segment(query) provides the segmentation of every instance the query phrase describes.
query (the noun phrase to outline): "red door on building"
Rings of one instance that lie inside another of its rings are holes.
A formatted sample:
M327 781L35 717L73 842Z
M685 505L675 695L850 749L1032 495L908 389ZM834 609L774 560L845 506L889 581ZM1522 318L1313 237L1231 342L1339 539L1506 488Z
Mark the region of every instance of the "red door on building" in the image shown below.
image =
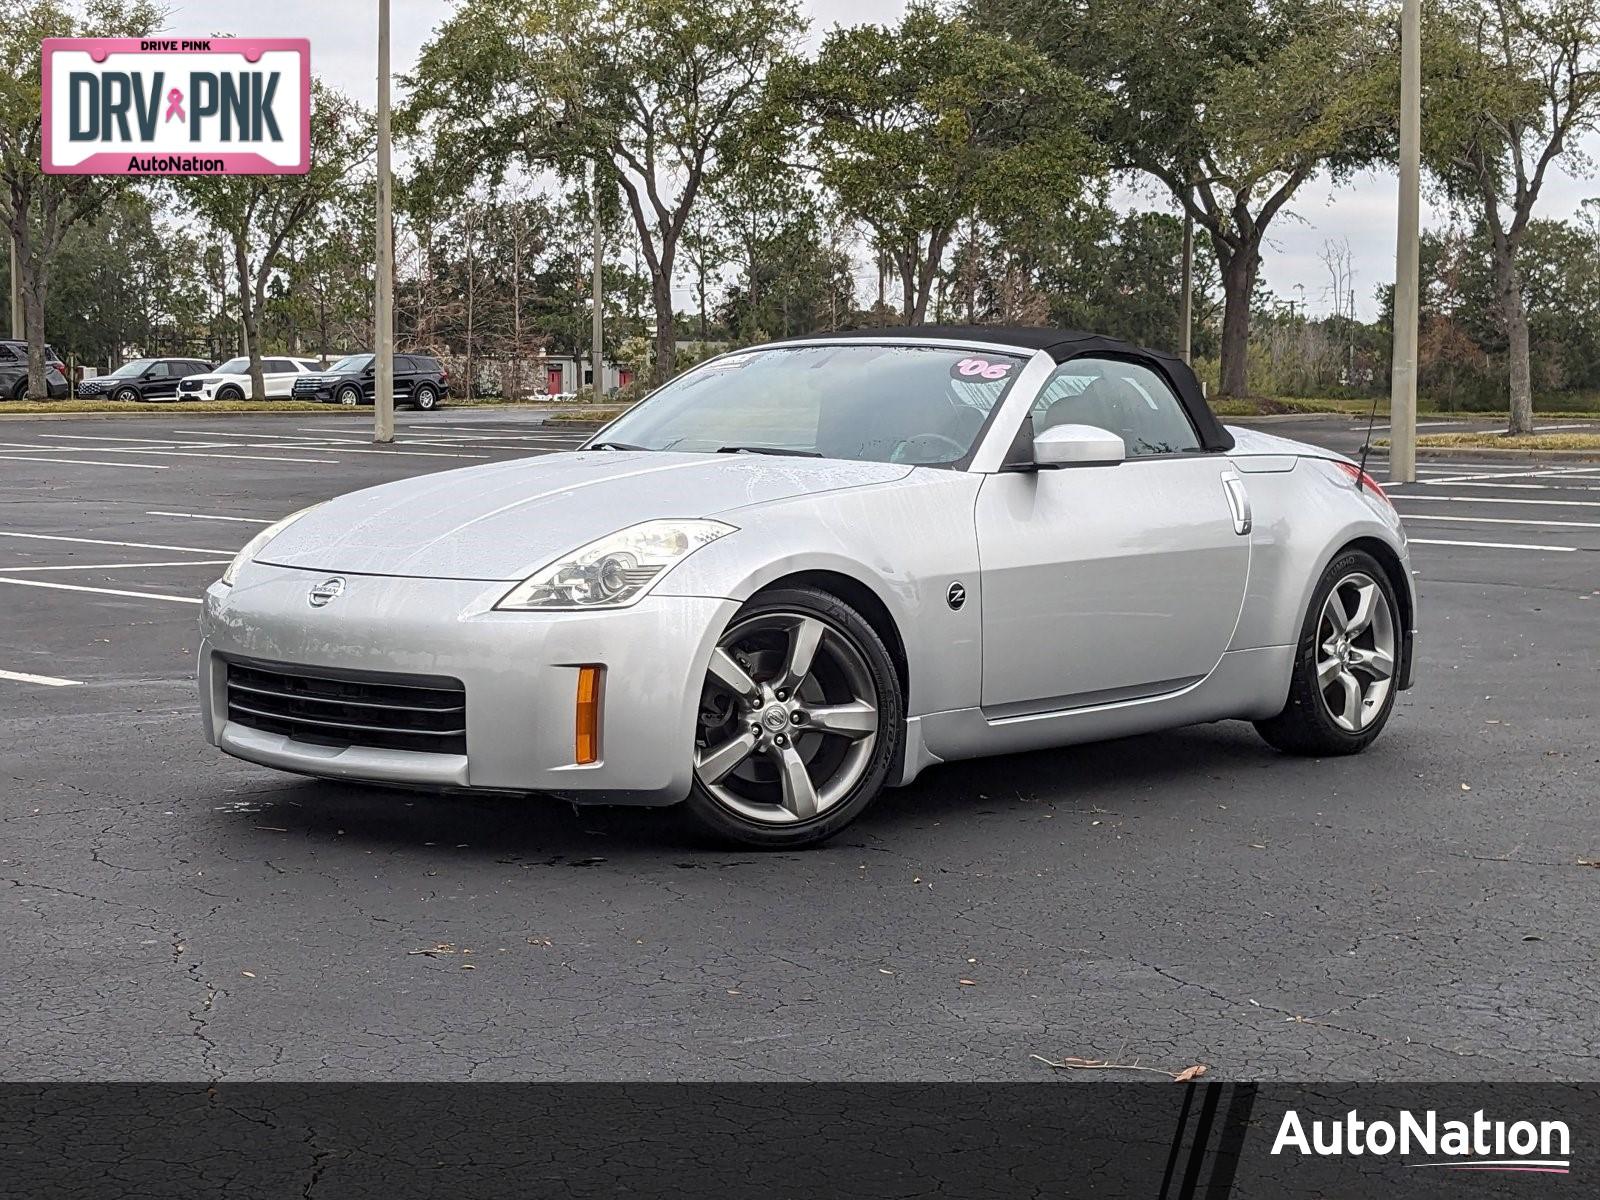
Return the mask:
M556 395L562 393L563 369L560 364L546 364L547 378L547 394Z
M619 369L619 387L626 387L632 382L633 373L630 369Z

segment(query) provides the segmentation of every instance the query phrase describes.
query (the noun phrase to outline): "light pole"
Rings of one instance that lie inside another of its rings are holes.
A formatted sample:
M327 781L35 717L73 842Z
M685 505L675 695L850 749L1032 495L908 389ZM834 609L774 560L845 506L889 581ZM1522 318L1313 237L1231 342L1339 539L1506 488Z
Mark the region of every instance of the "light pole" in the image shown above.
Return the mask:
M592 311L591 334L592 385L591 401L597 401L604 396L603 334L603 233L600 206L600 169L597 161L593 166L592 191L593 220Z
M394 347L392 300L393 269L392 182L390 164L390 0L378 0L378 54L376 230L374 330L374 442L391 443L394 437L393 367Z
M1399 159L1399 188L1391 400L1390 479L1395 482L1414 483L1416 476L1416 424L1419 262L1421 64L1420 59L1420 0L1404 0L1401 21L1401 81Z
M1192 215L1186 213L1184 222L1182 246L1180 307L1180 354L1184 363L1192 365L1192 287L1194 223Z

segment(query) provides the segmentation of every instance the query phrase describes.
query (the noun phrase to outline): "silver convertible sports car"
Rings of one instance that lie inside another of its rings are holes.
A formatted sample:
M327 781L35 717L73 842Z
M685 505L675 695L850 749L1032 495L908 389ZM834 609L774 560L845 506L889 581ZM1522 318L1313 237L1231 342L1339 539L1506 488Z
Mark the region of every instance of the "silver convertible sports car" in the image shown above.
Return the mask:
M1221 427L1182 361L1095 335L1044 329L927 328L841 332L714 357L665 385L575 451L408 478L343 496L289 517L253 538L205 597L198 680L208 739L238 758L305 775L433 788L552 794L576 802L681 806L703 830L760 847L818 843L860 815L878 793L946 760L1030 750L1222 719L1248 719L1277 750L1300 755L1353 754L1374 740L1411 677L1416 598L1402 523L1377 483L1339 455L1263 433Z

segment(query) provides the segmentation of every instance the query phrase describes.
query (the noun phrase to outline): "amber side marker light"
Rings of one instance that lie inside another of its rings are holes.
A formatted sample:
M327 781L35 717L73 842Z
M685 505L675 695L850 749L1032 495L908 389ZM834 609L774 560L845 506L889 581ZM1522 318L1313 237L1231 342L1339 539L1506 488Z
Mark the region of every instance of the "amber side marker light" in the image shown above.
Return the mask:
M576 692L575 719L575 760L580 765L591 764L599 761L599 718L604 668L596 664L579 667Z

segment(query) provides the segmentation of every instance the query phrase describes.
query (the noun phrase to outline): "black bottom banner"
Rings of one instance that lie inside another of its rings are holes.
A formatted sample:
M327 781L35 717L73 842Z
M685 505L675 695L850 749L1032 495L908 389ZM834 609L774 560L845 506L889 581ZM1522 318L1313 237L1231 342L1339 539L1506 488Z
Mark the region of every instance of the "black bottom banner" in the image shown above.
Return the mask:
M1197 1082L1185 1084L201 1084L13 1084L0 1086L0 1197L333 1197L765 1197L1141 1197L1155 1199L1599 1196L1600 1085L1516 1084L1254 1084Z

